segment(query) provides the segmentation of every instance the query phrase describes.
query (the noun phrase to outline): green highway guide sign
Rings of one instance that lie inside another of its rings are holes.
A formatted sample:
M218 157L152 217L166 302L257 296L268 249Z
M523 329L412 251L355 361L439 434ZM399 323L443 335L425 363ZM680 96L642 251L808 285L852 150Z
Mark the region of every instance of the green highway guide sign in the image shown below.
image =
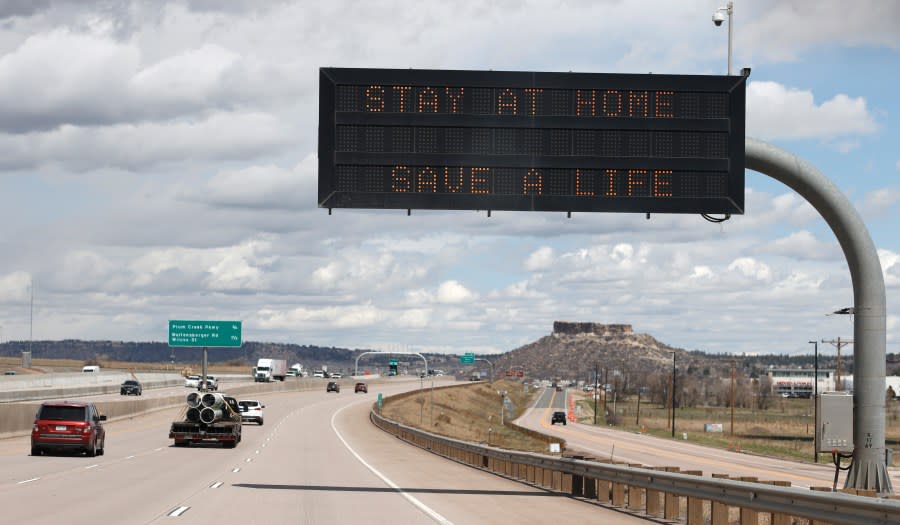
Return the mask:
M473 364L475 360L475 358L474 353L467 353L460 357L460 363L463 364Z
M173 347L240 347L242 343L242 321L173 320L169 320L169 327L168 346Z

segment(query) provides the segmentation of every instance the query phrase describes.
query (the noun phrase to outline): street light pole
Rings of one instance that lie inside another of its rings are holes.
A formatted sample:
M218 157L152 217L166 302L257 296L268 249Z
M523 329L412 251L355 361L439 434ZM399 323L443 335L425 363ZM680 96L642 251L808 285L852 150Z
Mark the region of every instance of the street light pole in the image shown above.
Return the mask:
M818 464L818 444L817 440L818 420L817 408L818 386L818 348L817 350L818 341L809 341L807 342L814 345L814 392L813 396L814 412L814 462Z

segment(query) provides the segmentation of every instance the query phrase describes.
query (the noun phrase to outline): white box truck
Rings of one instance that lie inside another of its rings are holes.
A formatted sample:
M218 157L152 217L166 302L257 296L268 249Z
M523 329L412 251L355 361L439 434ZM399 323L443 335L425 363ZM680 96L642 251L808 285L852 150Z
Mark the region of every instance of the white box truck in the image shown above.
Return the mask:
M258 361L254 378L255 382L268 382L276 380L284 381L287 374L287 360L279 359L260 358Z

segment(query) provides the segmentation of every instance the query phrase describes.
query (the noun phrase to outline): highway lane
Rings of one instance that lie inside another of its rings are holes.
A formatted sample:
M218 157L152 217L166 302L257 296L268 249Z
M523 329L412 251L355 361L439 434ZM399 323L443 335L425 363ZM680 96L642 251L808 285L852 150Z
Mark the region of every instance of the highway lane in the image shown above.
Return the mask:
M676 466L684 470L702 470L705 475L722 473L731 476L755 476L762 480L784 480L801 487L820 486L832 486L835 468L832 464L800 462L705 447L681 440L672 440L605 427L570 423L566 426L550 425L550 417L553 409L546 397L542 396L515 422L526 427L566 439L568 449L591 456L650 466ZM900 469L892 467L889 471L895 491L900 485ZM839 476L839 488L843 484L845 472ZM553 401L560 397L560 393L556 393Z
M169 423L182 409L166 409L135 418L107 423L106 455L94 458L63 456L30 457L27 437L0 440L0 505L5 523L65 522L70 525L93 523L168 523L181 521L229 524L265 523L472 524L569 522L646 523L638 518L528 486L452 462L406 444L372 426L366 415L379 390L387 396L419 385L407 383L380 385L368 394L326 394L323 390L258 395L265 405L265 426L244 425L244 440L234 450L208 446L175 448L167 436Z

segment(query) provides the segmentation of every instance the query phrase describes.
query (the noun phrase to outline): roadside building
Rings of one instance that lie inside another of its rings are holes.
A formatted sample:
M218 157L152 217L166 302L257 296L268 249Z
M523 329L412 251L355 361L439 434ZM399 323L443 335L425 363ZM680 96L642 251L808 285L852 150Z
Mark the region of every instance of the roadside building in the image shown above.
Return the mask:
M770 369L768 373L774 394L784 397L799 398L809 398L813 396L815 371L811 369ZM833 369L820 369L818 371L818 392L835 391L835 377Z

